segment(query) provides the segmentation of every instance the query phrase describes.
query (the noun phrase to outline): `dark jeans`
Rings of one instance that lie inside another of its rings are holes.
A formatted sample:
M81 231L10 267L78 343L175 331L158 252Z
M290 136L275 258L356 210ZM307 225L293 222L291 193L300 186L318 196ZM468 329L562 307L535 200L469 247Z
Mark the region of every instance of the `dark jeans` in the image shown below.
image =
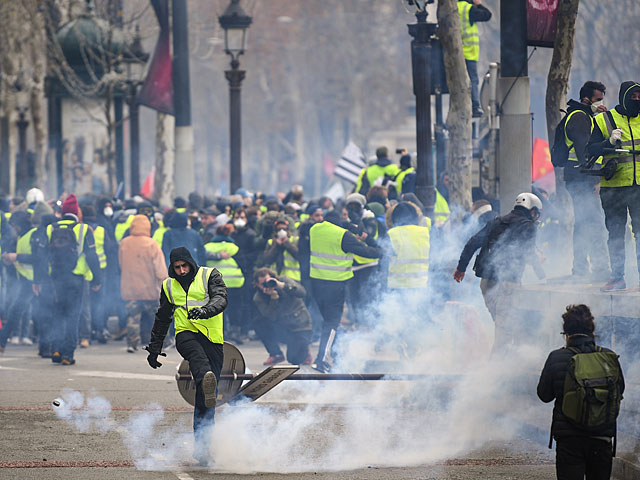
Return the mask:
M52 276L53 302L52 315L56 324L52 329L52 346L54 352L59 352L63 358L73 358L75 349L78 343L78 328L83 302L82 303L85 284L85 280L82 276L71 274L66 274L58 276Z
M479 84L478 73L478 62L471 60L465 60L467 70L470 80L472 103L472 109L475 111L480 108L478 84Z
M105 293L107 289L104 283L101 288L97 291L90 290L89 294L91 317L91 330L100 335L107 327L107 317L104 303ZM103 278L105 278L104 273L103 269Z
M87 340L91 338L91 325L92 321L91 314L92 314L91 307L91 303L90 294L91 290L89 282L85 282L83 292L81 314L80 312L79 326L78 330L80 339L87 339Z
M589 263L591 266L591 273L606 275L609 271L608 258L605 252L604 227L602 209L595 192L593 182L577 181L566 181L566 187L572 199L574 215L573 244L573 266L572 273L580 275L589 274Z
M323 319L322 329L318 353L316 361L327 362L330 356L342 315L344 307L345 297L345 293L347 286L347 282L343 281L332 281L312 279L312 285L313 293Z
M34 297L32 309L32 316L34 323L37 327L38 331L38 337L39 353L49 355L53 353L52 348L52 340L56 326L57 319L52 318L51 309L54 303L54 292L52 283L48 280L41 286L40 294Z
M609 480L612 468L612 447L611 443L603 440L586 437L570 437L558 439L556 445L556 471L558 480L584 480L586 474L586 480Z
M224 312L224 317L225 337L228 336L232 339L235 339L241 335L244 322L243 314L245 316L245 292L244 287L240 288L227 288L227 292L228 302L227 307Z
M0 331L0 346L5 347L10 336L27 337L28 333L30 319L29 312L29 307L31 306L33 294L32 289L31 282L22 276L17 277L19 278L13 280L15 287L12 291L12 298L6 315L3 319L3 327Z
M223 344L213 344L204 334L188 331L181 331L176 336L176 348L182 357L189 362L190 370L196 384L196 396L193 423L196 451L208 451L211 429L214 423L215 407L209 408L205 406L202 382L205 372L212 371L219 382L223 359Z
M605 224L609 234L608 241L609 256L611 265L612 276L620 279L624 278L625 268L625 239L627 216L627 211L631 218L633 231L635 232L636 254L640 271L640 186L600 188L600 197L605 216Z
M309 353L309 346L311 339L311 330L292 330L283 326L277 320L264 317L256 324L256 331L270 356L282 355L279 343L286 343L286 359L291 364L298 365L303 363Z
M371 297L368 293L373 287L373 283L379 268L377 267L368 267L354 272L354 277L349 283L349 293L353 310L353 315L352 320L357 324L365 324L368 317L366 313Z

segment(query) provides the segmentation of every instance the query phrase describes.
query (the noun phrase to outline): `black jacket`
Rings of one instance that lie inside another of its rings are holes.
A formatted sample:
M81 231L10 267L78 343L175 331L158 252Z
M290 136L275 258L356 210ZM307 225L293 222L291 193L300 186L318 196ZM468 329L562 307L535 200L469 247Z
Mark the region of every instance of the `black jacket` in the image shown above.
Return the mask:
M168 275L172 278L176 278L187 293L198 269L198 266L188 251L185 247L180 247L171 251ZM173 318L173 313L176 307L170 303L164 292L162 287L160 295L160 304L155 316L155 319L151 334L151 339L149 343L149 351L155 353L161 353L163 342ZM202 309L206 314L205 318L210 318L215 316L224 311L227 305L227 289L225 284L219 271L214 268L209 278L207 287L210 300ZM186 278L182 279L176 277L175 272L170 266L177 260L183 260L191 266L191 272Z
M283 288L278 290L279 298L274 300L268 295L258 289L253 298L254 302L260 313L263 316L276 321L283 327L292 331L300 331L311 330L311 317L305 305L304 300L306 293L305 288L299 283L285 276L280 276L276 278L285 284Z
M520 283L526 264L535 262L536 223L530 216L528 210L521 207L515 207L509 214L496 218L468 240L462 252L458 263L457 270L464 273L475 251L480 249L474 265L475 275L481 278L497 281Z
M175 213L171 218L168 226L171 227L165 232L162 243L162 248L168 267L170 264L169 259L171 250L180 247L186 247L199 264L204 265L206 262L206 253L202 239L196 231L188 227L188 219L186 213Z
M549 354L541 374L537 388L538 397L545 403L555 400L553 412L552 433L555 439L576 436L604 436L613 437L616 433L615 425L596 432L587 432L578 428L567 419L562 412L562 404L565 377L571 359L575 353L567 347L564 347L553 351ZM568 347L579 349L582 353L595 352L596 346L592 336L576 336L570 338ZM620 381L621 394L625 387L622 375ZM610 350L604 348L601 350L609 352Z
M580 167L585 164L587 157L587 147L591 134L591 129L593 113L590 106L571 99L568 103L567 116L578 109L585 114L578 113L572 116L565 124L565 130L567 137L571 140L579 162L570 162L576 164L564 167L564 180L567 182L585 182L594 185L600 181L599 177L586 175L580 172Z

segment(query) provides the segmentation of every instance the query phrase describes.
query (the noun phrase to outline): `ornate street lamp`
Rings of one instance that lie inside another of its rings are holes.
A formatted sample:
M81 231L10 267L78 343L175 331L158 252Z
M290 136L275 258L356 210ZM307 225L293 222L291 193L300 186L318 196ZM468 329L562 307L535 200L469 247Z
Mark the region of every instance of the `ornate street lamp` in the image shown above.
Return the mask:
M131 195L137 195L140 191L141 186L140 179L140 145L139 122L139 109L137 95L138 88L143 82L143 78L149 54L145 52L142 46L139 30L139 26L136 26L136 33L132 43L123 56L122 62L126 65L127 102L129 109L130 151L130 181Z
M407 0L408 5L415 11L417 23L408 25L409 33L413 38L411 42L411 51L413 82L413 88L416 99L416 132L417 156L416 195L425 207L425 214L433 219L435 199L435 179L432 152L431 121L431 79L430 70L431 38L435 33L437 25L432 23L427 23L427 4L433 3L433 0Z
M225 39L225 53L231 57L231 70L225 70L225 76L229 83L230 95L230 193L234 193L242 184L241 151L241 105L240 100L241 84L245 76L245 71L239 69L239 58L245 50L247 30L252 22L252 18L245 13L240 4L240 0L232 0L223 15L219 17L219 22L224 31Z

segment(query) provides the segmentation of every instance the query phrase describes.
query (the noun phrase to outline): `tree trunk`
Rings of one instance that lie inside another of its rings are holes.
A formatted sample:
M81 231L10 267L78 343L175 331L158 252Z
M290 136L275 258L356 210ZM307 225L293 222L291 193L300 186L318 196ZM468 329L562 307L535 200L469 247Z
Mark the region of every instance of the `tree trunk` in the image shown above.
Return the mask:
M438 0L438 34L443 47L446 78L450 93L450 104L446 123L448 128L450 141L447 156L447 169L450 177L449 192L449 203L470 211L472 203L472 110L470 82L466 67L462 46L461 29L456 0Z
M565 107L569 78L572 62L572 56L574 47L575 27L579 4L579 0L560 0L558 7L557 31L551 63L548 74L545 104L548 138L551 146L554 138L554 131L562 116L560 109ZM560 172L556 170L556 191L560 192L563 187Z
M45 55L46 49L45 27L42 15L38 10L38 5L34 2L29 4L32 8L30 13L32 22L30 53L32 69L32 87L30 93L30 105L33 127L36 153L34 183L40 189L47 191L46 170L47 142L47 127L44 90L45 66L46 59Z
M174 117L163 113L158 113L156 127L156 165L154 185L154 199L164 206L172 206L175 193L174 180L174 165L175 161L174 142Z

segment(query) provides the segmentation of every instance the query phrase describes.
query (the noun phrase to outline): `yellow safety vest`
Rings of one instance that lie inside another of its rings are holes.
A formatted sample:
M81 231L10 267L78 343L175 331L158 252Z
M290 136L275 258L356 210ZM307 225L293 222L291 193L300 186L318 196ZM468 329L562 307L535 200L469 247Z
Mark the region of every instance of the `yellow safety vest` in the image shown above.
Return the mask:
M622 138L621 136L622 149L629 150L635 150L640 149L640 116L630 118L622 115L614 109L610 110L616 125L611 125L607 112L603 112L595 116L595 121L604 137L606 139L610 138L612 131L617 128L622 129ZM615 158L618 163L616 171L610 180L601 179L601 187L619 187L636 185L640 185L640 154L635 154L635 163L633 154L627 154L614 153L604 155L604 162Z
M188 319L188 311L194 308L205 306L210 301L208 290L208 281L212 272L212 268L200 267L186 293L176 278L168 278L163 281L163 290L170 303L175 306L174 315L175 329L176 335L183 331L199 332L203 334L213 343L223 344L223 314L221 313L212 318L192 320Z
M310 216L309 214L305 213L301 213L299 217L300 219L300 223L301 223L307 220Z
M161 226L156 229L156 230L153 235L153 239L157 242L160 247L162 247L163 239L165 233L168 229L167 227Z
M240 288L244 285L245 281L243 273L233 256L237 254L240 248L235 243L227 242L210 242L204 245L206 251L216 253L224 251L230 254L232 258L216 260L207 260L207 267L216 267L221 274L227 288Z
M399 171L399 167L391 162L390 164L384 167L377 164L372 165L363 169L362 170L359 175L356 186L356 192L360 192L364 175L366 175L368 180L369 186L370 187L374 185L376 180L382 177L387 176L391 178L395 178Z
M32 249L30 241L33 234L36 230L36 228L33 228L23 235L17 240L16 251L18 255L24 254L31 255L32 253ZM14 265L18 273L28 280L33 282L34 276L33 264L24 264L16 261Z
M587 113L580 109L576 109L567 115L564 126L564 131L565 143L568 148L569 146L569 151L568 160L571 161L577 162L578 158L575 152L575 148L572 141L568 137L566 130L566 126L569 121L574 114L578 112L581 112L589 117L590 121L591 128L590 129L590 134L593 130L594 126L593 117Z
M130 227L135 215L129 215L126 220L126 221L116 224L115 229L115 238L118 243L121 242L126 232Z
M388 232L393 250L393 254L390 259L388 278L388 287L393 289L416 288L426 288L428 280L430 237L429 228L416 225L408 225L391 228Z
M353 255L355 263L352 270L357 271L366 268L376 266L379 264L379 259L375 258L370 258L362 257L357 255ZM374 236L374 240L377 240L379 236L378 231L378 227L376 223L376 231Z
M310 232L310 278L334 281L346 281L353 277L352 267L353 255L342 250L341 245L342 239L347 230L326 221L312 225Z
M105 269L107 266L107 259L105 250L104 246L105 242L105 231L104 227L100 226L96 226L94 230L96 253L98 257L100 264L100 269Z
M299 282L301 281L300 266L299 262L285 249L283 255L284 259L284 263L282 271L277 273L288 277L295 281ZM294 236L291 240L292 243L297 244L298 238ZM275 271L277 267L275 263L270 266L271 269ZM273 243L273 239L269 239L268 244L270 247Z
M56 223L62 228L69 228L73 223L77 224L72 228L76 237L78 247L79 257L75 267L72 273L76 275L80 275L84 276L85 280L89 282L93 280L93 274L88 265L83 249L86 234L89 227L83 223L77 223L72 220L61 220ZM48 240L50 240L53 227L53 225L47 225L47 234Z
M450 211L447 200L440 193L436 188L436 199L434 207L434 219L437 225L439 226L443 224L449 219Z
M402 183L404 179L404 178L407 174L412 173L416 171L414 167L410 167L405 170L400 171L396 177L395 179L396 185L396 189L398 200L402 194Z
M465 60L475 61L479 61L479 32L477 23L470 24L469 13L472 6L470 3L458 1L457 4L461 27L461 31L463 50Z

